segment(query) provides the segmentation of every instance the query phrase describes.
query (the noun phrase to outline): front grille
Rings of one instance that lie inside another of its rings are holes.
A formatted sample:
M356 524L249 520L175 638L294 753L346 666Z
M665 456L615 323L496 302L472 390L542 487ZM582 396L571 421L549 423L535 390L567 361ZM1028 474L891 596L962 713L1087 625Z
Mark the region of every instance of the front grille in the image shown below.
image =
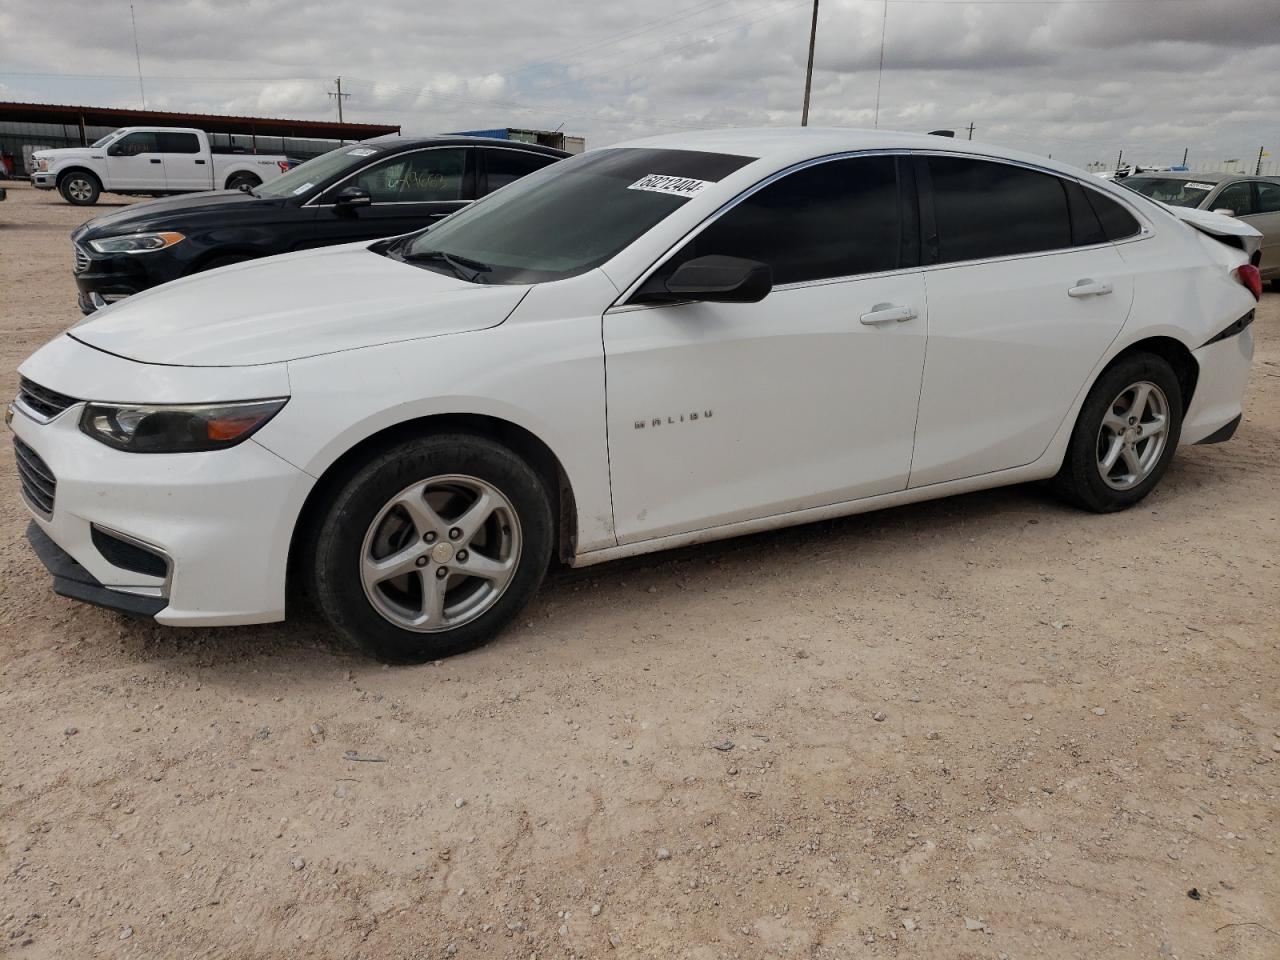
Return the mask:
M30 506L46 517L52 516L56 491L56 480L51 470L33 449L16 436L13 441L17 468L20 477L22 493Z
M44 418L51 419L57 416L69 407L81 401L43 386L21 377L18 396L20 402Z
M91 261L89 255L77 244L73 244L74 258L73 272L80 275L89 269Z

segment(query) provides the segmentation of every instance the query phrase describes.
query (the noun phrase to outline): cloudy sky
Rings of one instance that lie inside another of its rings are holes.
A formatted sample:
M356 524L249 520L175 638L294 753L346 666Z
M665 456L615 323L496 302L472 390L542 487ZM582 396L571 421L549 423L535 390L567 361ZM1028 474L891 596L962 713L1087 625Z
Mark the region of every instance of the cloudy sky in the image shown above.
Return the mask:
M406 133L524 125L581 134L595 147L633 136L714 126L795 125L799 120L812 0L578 0L493 0L463 5L401 0L355 3L330 0L134 0L147 107L220 113L304 118L335 117L331 77L343 75L346 119L401 123ZM976 137L1074 162L1114 161L1117 152L1144 162L1177 162L1188 147L1193 165L1244 157L1250 166L1263 144L1280 160L1280 0L888 0L854 0L821 0L810 122L816 125L873 126L884 30L879 126L920 131L976 125ZM138 107L139 91L128 0L41 0L0 6L0 99Z

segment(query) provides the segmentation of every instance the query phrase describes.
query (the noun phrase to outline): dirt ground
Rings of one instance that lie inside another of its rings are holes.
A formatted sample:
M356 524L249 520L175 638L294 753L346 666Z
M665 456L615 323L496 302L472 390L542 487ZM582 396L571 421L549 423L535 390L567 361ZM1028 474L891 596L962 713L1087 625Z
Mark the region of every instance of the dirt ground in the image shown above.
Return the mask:
M619 958L1274 958L1280 955L1280 626L1280 294L1266 293L1255 329L1259 343L1242 429L1228 445L1182 448L1164 484L1137 510L1099 517L1066 508L1034 488L1006 489L753 537L563 576L547 586L521 623L484 650L434 665L389 669L339 650L313 616L265 627L177 632L57 598L28 545L9 443L0 455L0 956L20 957ZM77 319L67 232L89 213L19 184L0 208L0 389L12 397L21 359Z

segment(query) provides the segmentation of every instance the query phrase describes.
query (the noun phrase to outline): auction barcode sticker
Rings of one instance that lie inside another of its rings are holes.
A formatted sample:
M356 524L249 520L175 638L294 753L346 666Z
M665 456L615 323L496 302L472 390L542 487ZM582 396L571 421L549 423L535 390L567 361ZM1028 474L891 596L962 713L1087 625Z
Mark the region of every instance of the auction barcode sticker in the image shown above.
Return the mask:
M630 185L628 189L654 192L683 197L690 197L695 196L707 187L711 186L713 182L690 178L655 174L650 174Z
M1214 184L1209 183L1189 182L1186 185L1188 189L1200 190L1204 190L1208 191L1214 189Z

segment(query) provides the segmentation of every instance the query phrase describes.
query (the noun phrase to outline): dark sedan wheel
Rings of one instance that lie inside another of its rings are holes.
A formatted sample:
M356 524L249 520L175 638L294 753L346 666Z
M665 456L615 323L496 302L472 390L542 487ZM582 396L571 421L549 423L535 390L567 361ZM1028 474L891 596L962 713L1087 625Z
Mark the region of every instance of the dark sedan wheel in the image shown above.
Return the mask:
M389 662L419 662L456 653L489 641L524 607L537 589L550 563L554 536L553 514L545 485L534 470L510 450L486 438L463 435L442 435L407 441L373 458L353 475L333 497L317 531L310 560L311 596L330 623L343 635Z

